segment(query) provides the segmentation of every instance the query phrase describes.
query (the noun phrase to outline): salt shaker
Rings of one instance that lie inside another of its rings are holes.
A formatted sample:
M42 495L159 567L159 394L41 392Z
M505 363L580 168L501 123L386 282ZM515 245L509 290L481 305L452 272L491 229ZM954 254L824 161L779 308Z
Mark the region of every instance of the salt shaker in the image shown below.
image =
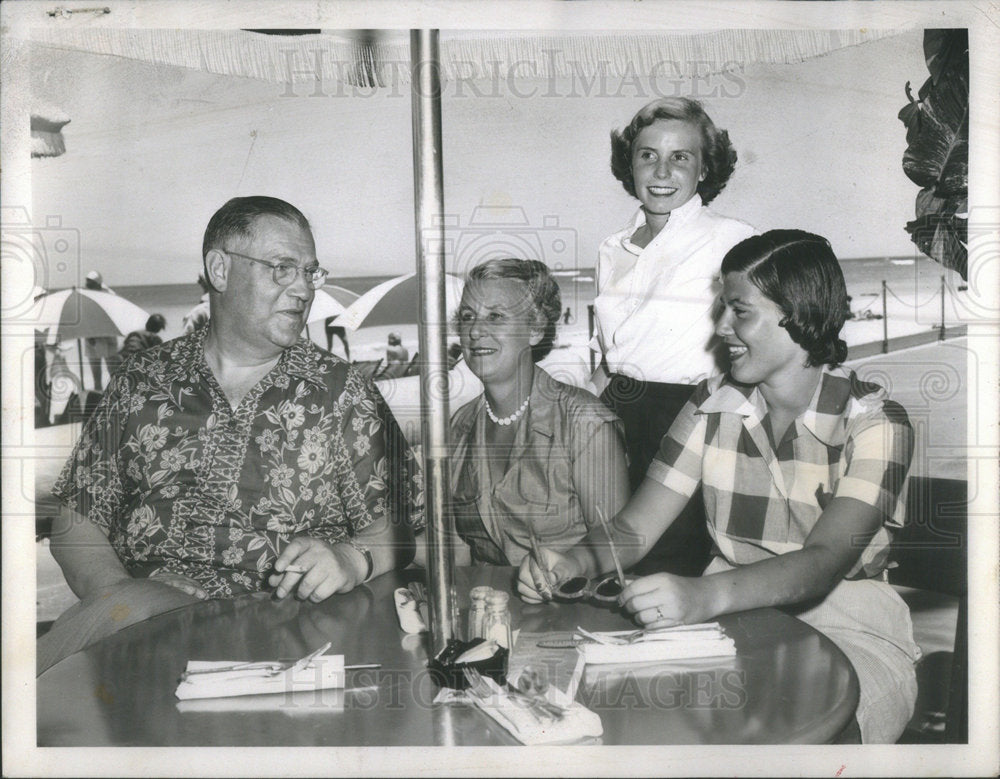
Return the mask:
M489 586L477 586L470 591L471 605L468 616L468 622L467 637L469 641L485 637L484 626L487 608L487 599L493 591Z
M484 637L488 640L496 640L499 645L509 650L512 643L510 611L508 606L509 596L506 592L494 591L487 599L487 609L485 623Z

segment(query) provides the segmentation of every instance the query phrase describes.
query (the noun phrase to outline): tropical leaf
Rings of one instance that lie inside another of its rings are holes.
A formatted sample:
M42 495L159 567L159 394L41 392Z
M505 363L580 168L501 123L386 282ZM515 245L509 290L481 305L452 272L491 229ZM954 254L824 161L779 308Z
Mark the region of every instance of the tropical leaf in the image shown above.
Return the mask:
M960 273L963 279L967 279L967 219L955 215L928 213L906 224L906 229L913 241L922 252L939 263Z
M916 199L916 219L906 224L906 230L920 250L941 264L957 271L965 278L967 273L967 213L969 104L968 31L963 29L925 30L924 39L925 58L931 75L918 92L919 100L914 101L907 82L906 93L910 101L897 115L907 128L906 139L908 145L903 156L902 167L908 178L922 188Z

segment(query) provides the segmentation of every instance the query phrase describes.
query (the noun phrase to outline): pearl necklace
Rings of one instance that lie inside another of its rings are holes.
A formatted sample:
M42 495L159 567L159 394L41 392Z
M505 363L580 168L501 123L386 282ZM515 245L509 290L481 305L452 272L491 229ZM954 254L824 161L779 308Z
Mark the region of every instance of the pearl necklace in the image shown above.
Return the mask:
M507 426L512 424L518 420L523 414L527 408L531 397L530 393L518 410L509 416L501 418L494 413L487 399L484 394L485 407L488 417L496 424L502 426Z

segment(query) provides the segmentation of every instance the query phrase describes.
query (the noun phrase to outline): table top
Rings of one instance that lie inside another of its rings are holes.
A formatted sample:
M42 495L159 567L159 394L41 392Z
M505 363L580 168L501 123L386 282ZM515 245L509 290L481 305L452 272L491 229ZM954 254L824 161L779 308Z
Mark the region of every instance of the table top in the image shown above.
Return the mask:
M409 570L388 573L345 595L335 596L320 604L272 599L265 592L231 601L211 600L185 607L122 630L49 668L37 681L37 746L256 746L512 745L518 742L487 716L471 706L432 704L437 689L426 668L428 635L406 635L400 630L393 603L393 589L424 577L423 571ZM738 656L669 663L586 667L576 698L602 717L604 744L824 743L835 740L853 715L858 699L857 679L847 659L829 639L802 622L776 609L763 609L724 616L718 621L736 643ZM181 702L173 695L187 660L269 660L299 657L331 640L330 654L344 654L346 664L381 663L380 669L348 671L345 690L302 691L289 694ZM587 603L528 605L511 598L512 624L525 632L628 629L635 626L616 610ZM464 614L471 586L483 584L511 591L514 569L480 566L455 571L456 592Z

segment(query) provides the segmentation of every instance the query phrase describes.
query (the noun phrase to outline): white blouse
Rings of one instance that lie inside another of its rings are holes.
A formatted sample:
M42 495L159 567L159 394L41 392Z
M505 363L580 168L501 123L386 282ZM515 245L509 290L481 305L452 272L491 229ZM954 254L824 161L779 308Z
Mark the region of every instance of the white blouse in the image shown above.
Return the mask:
M673 211L663 229L644 249L632 244L630 238L646 220L641 207L627 227L603 240L599 250L595 306L597 329L591 348L604 354L610 371L650 382L693 384L718 372L712 352L713 306L721 288L718 276L722 259L731 247L757 232L750 224L720 215L703 205L699 195Z

